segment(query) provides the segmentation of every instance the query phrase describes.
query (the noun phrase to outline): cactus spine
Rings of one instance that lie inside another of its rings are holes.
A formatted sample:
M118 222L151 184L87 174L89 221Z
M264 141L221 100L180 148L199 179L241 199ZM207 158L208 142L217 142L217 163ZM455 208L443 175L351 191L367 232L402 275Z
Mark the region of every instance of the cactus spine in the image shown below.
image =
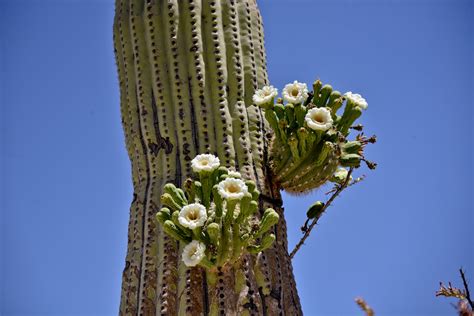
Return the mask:
M267 158L270 131L260 109L252 104L252 95L258 87L267 84L267 79L261 18L254 0L117 0L114 27L114 41L121 95L121 112L127 150L131 160L134 196L130 210L129 241L125 267L123 275L120 315L201 315L206 314L229 315L241 314L246 315L300 315L301 311L287 248L286 228L278 188L271 182ZM275 209L280 216L279 224L273 231L277 239L272 247L257 256L248 254L231 268L219 269L212 274L199 267L187 268L179 258L179 244L167 235L155 219L155 213L163 206L159 198L165 192L164 185L170 182L182 187L185 179L191 175L190 161L197 153L211 153L217 155L224 166L240 171L246 179L252 179L261 193L259 200L260 213L269 208Z

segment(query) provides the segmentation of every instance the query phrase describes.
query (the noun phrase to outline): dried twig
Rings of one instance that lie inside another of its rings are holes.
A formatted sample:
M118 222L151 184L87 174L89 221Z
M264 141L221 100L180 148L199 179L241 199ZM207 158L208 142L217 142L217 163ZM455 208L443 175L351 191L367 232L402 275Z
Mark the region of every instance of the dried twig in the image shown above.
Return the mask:
M464 289L457 288L452 286L451 282L448 282L448 286L446 286L440 281L440 289L436 292L436 296L453 297L459 299L457 308L460 316L474 316L474 306L473 302L471 298L466 278L463 270L460 268L459 270L464 287Z
M462 300L466 299L466 293L461 289L452 286L451 282L448 282L448 286L445 286L441 281L440 284L440 289L436 292L436 296L454 297Z
M364 312L365 312L366 316L374 316L375 314L372 308L367 304L363 298L359 297L355 299L355 301Z
M304 230L304 234L303 236L292 251L291 251L290 255L290 259L292 259L304 243L305 241L309 236L312 230L317 223L319 219L321 216L331 204L338 195L348 186L350 179L352 173L354 168L350 168L347 174L345 181L340 185L337 188L326 203L321 211L319 216L315 217L308 228Z

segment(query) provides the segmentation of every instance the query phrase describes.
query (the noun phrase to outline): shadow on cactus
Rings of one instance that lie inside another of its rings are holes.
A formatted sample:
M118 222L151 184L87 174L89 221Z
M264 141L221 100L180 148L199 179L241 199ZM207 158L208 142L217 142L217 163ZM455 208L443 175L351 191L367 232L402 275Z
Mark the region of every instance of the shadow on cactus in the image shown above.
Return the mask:
M198 265L211 269L234 263L245 253L258 253L270 247L275 239L275 235L268 231L280 220L278 214L272 209L266 209L260 220L253 214L258 210L258 201L259 193L253 181L242 179L241 174L221 166L217 157L209 154L200 154L191 161L193 170L197 173L199 180L187 179L183 190L170 183L165 185L161 200L164 207L156 214L157 221L162 224L165 232L172 237L184 244L182 259L187 266L194 266Z
M268 86L256 91L253 97L254 103L264 109L266 118L274 132L274 136L271 148L272 170L276 180L284 190L290 193L305 193L320 186L333 177L338 166L359 168L361 161L365 161L370 169L375 168L375 163L365 160L363 152L366 144L375 142L375 136L367 138L361 133L351 142L348 138L351 129L360 131L364 128L360 125L352 126L368 106L366 100L359 95L348 92L343 95L338 91L334 91L330 85L322 85L321 80L316 80L313 85L313 91L309 93L306 84L295 81L285 86L282 93L282 97L273 102L277 96L277 90L272 86Z

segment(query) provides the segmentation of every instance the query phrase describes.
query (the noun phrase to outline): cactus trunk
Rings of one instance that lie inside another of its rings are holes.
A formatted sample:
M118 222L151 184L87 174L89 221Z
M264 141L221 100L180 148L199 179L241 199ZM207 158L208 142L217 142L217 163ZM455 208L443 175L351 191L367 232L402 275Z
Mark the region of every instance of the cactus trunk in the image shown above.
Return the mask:
M114 41L121 93L121 112L127 150L131 160L134 196L130 210L128 249L123 277L120 315L301 315L301 310L287 248L286 229L278 186L272 183L267 159L270 131L260 109L252 104L252 96L255 89L267 83L266 65L261 18L254 0L117 0L114 27ZM275 231L277 240L271 248L258 255L247 255L230 267L210 273L201 267L187 268L180 259L180 244L167 235L155 221L155 213L161 208L160 199L165 183L170 182L180 185L191 173L190 160L198 153L212 153L219 157L223 165L239 171L248 179L254 180L260 193L260 212L271 206L278 212L281 219Z

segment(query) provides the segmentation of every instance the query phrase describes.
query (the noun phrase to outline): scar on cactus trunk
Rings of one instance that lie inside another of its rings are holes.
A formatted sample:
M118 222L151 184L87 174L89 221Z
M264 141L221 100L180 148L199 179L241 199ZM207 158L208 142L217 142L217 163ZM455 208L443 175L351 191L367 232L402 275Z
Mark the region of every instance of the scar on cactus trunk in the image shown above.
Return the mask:
M123 273L120 315L237 315L301 315L301 310L287 247L286 227L279 189L272 180L268 165L268 149L271 133L260 108L252 105L252 96L257 88L268 84L261 17L254 0L233 1L229 0L116 0L114 28L114 44L120 84L121 112L127 150L131 161L134 196L130 210L127 256ZM235 266L218 269L212 274L199 267L187 268L178 257L182 250L177 242L164 233L163 229L155 220L155 214L162 206L160 200L164 185L171 182L180 187L191 174L190 160L200 153L211 153L218 156L224 166L238 171L247 179L253 180L261 194L259 200L259 213L268 208L275 208L281 219L273 232L277 239L271 248L258 255L245 255Z

